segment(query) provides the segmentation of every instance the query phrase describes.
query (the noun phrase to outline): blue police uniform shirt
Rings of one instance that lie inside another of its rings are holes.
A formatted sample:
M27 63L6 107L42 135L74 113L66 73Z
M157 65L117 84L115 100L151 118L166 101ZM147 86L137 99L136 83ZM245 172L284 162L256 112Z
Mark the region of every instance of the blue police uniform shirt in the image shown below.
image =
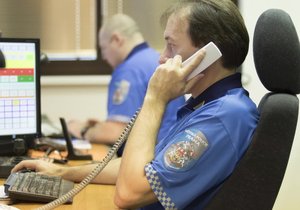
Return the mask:
M146 42L144 42L133 49L124 61L124 62L117 66L113 72L112 75L108 90L107 119L109 120L127 123L137 110L142 106L149 80L159 64L159 53L154 50L155 49L150 48ZM176 115L177 111L185 102L184 97L179 97L169 103L159 132L158 139L161 139L162 134L166 133L169 129L176 121ZM118 151L118 155L121 156L124 148L124 146Z
M237 163L248 147L259 118L257 107L248 96L248 92L242 88L241 79L241 75L237 73L216 83L210 87L200 95L194 99L190 98L182 108L178 112L178 121L171 129L168 135L157 144L155 150L155 159L145 166L145 170L148 181L159 202L143 207L144 210L175 209L200 210L204 208L207 203L216 192L226 178L231 174Z

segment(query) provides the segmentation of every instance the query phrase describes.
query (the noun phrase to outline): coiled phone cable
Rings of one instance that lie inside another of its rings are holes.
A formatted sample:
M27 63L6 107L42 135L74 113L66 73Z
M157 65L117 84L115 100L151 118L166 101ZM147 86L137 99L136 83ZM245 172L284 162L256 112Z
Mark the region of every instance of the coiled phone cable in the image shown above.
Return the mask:
M121 146L127 139L136 119L140 111L140 109L138 109L135 113L134 115L128 123L122 133L118 139L100 163L94 168L90 174L85 177L82 181L71 190L69 192L53 201L38 208L35 210L48 210L53 209L58 206L64 203L77 194L93 180L104 168L114 156L117 151Z

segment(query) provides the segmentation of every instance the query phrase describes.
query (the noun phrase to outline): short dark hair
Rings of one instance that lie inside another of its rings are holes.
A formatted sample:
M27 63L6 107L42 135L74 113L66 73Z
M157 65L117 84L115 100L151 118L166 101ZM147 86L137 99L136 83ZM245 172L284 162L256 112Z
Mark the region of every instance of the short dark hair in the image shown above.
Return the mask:
M249 44L249 36L242 17L237 6L230 0L182 0L168 8L163 14L161 18L161 22L164 26L168 19L172 14L185 12L184 18L188 19L189 25L188 32L194 46L199 48L202 47L211 41L215 43L223 54L222 59L223 66L226 68L237 68L243 63L248 52Z

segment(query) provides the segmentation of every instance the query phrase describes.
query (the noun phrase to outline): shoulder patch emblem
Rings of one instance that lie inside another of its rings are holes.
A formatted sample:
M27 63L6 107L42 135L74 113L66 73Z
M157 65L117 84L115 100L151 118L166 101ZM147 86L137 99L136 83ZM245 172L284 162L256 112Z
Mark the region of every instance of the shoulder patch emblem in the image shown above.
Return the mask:
M164 154L164 161L166 166L173 169L180 170L186 170L192 167L201 156L206 150L208 146L208 142L206 138L203 133L199 131L195 132L194 130L185 130L183 133L176 138L175 143L171 144Z
M123 103L127 97L129 92L130 86L130 85L129 81L125 80L122 80L114 85L116 85L115 93L114 91L113 98L113 104L117 104L118 105Z

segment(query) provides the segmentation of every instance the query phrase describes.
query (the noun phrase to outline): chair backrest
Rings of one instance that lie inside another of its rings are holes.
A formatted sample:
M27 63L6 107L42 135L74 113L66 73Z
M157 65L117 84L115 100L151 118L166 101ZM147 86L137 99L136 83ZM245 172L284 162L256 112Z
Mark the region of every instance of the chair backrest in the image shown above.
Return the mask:
M255 210L269 210L273 207L283 179L291 150L297 125L299 102L296 94L300 93L300 48L298 36L293 23L290 17L285 11L277 9L270 9L261 14L256 24L253 40L253 51L255 66L259 77L264 86L270 91L261 100L259 104L260 119L251 144L231 176L225 181L220 189L208 205L206 210L230 210Z

